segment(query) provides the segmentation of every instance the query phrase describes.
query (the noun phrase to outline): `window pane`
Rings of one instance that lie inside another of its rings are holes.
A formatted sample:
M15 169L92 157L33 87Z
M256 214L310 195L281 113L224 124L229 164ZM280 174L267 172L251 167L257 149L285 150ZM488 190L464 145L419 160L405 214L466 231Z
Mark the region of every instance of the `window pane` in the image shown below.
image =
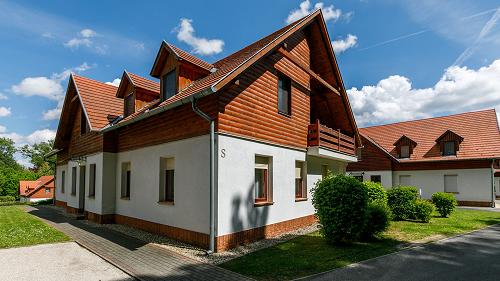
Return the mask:
M399 157L404 158L409 158L409 146L401 146L401 156Z
M262 201L266 200L267 196L267 170L263 169L255 169L255 195L256 201Z
M289 78L283 76L279 76L278 83L278 111L286 114L290 114L291 92L291 82Z
M371 174L370 179L372 182L381 183L381 176L379 175L372 175Z
M131 94L127 96L125 102L125 110L124 115L127 116L135 112L135 101L134 96L135 95Z
M61 178L61 193L64 193L65 191L65 171L62 171Z
M176 72L177 71L173 70L163 76L163 96L164 100L168 99L176 94Z
M451 192L455 193L458 192L458 176L456 175L445 175L444 178L444 188L445 192Z
M95 183L96 179L95 178L96 166L95 164L91 164L90 166L89 179L89 196L94 196L95 194Z
M455 150L455 142L451 141L448 141L444 143L444 151L443 155L448 156L452 155L456 155Z
M166 182L165 191L165 201L174 201L174 170L165 170L165 184Z
M76 175L77 169L76 167L72 167L72 179L71 194L74 195L76 194Z

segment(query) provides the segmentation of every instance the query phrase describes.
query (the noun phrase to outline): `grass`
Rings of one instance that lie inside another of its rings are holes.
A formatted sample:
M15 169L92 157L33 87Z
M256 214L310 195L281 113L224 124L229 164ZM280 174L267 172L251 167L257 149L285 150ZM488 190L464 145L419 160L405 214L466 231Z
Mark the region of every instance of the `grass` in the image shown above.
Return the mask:
M69 237L46 224L34 216L25 212L22 206L0 206L0 248L5 248L31 245L57 242L68 241Z
M348 245L333 245L327 244L317 231L268 248L260 250L222 264L222 267L259 280L287 280L326 271L364 260L390 253L398 250L402 244L421 240L430 241L463 233L500 223L500 213L458 209L449 218L433 217L429 223L422 223L406 221L392 222L390 228L375 241L368 243L355 243Z

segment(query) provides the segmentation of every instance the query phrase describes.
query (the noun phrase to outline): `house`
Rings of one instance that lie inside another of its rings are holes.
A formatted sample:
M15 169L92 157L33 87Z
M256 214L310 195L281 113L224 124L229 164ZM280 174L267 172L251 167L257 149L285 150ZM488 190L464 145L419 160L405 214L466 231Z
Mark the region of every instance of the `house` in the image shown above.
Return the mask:
M381 182L383 186L388 187L403 185L410 185L419 187L422 197L428 199L436 192L445 192L454 193L460 205L485 206L491 206L495 201L494 186L494 175L499 166L500 152L500 136L495 109L490 109L441 117L424 119L370 127L359 129L364 147L358 162L349 164L347 168L348 174L358 177L362 180ZM500 195L497 182L496 194Z
M21 202L35 202L54 198L54 191L55 187L54 182L54 176L41 176L40 178L34 181L19 181L19 193Z
M208 63L166 42L162 42L150 73L158 82L124 71L119 87L71 74L54 146L57 157L56 204L72 212L83 213L88 219L103 223L120 223L167 236L215 251L220 251L248 242L282 233L315 222L310 190L327 172L344 173L347 163L357 161L355 150L362 145L321 11L319 10L214 63Z

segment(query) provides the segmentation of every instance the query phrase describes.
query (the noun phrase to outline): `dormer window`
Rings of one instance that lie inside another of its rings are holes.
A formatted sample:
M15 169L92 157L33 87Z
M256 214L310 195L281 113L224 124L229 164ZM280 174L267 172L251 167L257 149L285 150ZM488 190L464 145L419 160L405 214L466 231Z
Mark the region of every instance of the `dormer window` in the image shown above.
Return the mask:
M165 100L175 95L176 93L177 84L176 73L175 69L165 74L162 78L162 100Z
M135 97L133 93L132 93L125 97L124 110L124 117L126 117L134 113L135 111Z
M457 151L459 151L460 143L464 140L462 139L464 138L450 130L447 130L446 132L442 134L439 138L436 139L436 141L439 145L441 154L443 156L453 156L457 155Z
M404 159L406 158L410 158L411 154L413 153L413 149L417 146L417 143L408 137L404 135L393 144L396 148L396 153L399 159L400 158Z

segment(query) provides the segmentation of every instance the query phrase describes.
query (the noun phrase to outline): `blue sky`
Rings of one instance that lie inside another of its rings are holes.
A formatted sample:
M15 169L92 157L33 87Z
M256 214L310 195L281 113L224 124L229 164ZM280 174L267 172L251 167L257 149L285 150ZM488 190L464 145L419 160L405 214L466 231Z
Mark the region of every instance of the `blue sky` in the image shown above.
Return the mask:
M213 62L276 30L285 25L288 17L296 17L321 6L328 19L327 24L341 70L358 123L363 126L493 107L500 109L500 59L500 13L500 1L472 0L439 1L435 0L409 1L382 0L316 1L206 1L119 1L0 1L0 120L0 136L12 137L18 144L37 142L54 136L58 121L58 112L67 83L69 70L108 83L120 77L124 69L147 77L162 39L193 53L208 62Z

